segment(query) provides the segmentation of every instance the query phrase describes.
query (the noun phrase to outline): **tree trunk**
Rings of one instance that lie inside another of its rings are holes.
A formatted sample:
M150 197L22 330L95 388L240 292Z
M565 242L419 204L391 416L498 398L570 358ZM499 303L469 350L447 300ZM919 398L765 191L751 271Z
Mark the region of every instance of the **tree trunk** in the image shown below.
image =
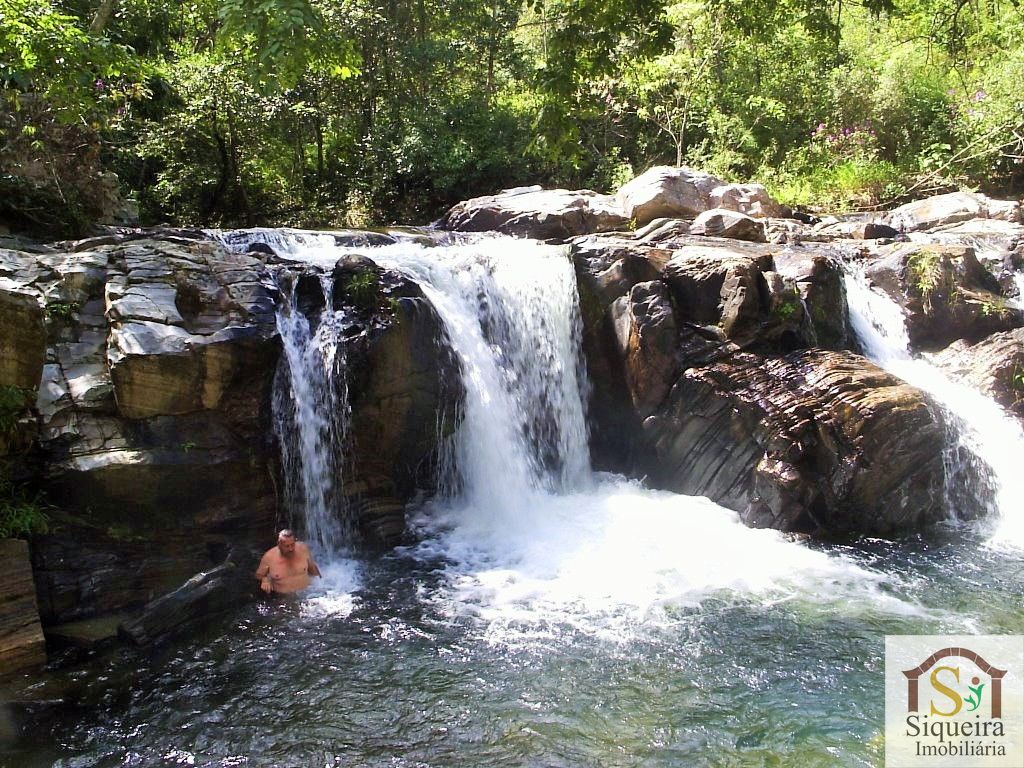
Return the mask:
M116 0L102 0L97 10L89 29L89 33L93 35L101 35L106 27L112 14L116 4Z

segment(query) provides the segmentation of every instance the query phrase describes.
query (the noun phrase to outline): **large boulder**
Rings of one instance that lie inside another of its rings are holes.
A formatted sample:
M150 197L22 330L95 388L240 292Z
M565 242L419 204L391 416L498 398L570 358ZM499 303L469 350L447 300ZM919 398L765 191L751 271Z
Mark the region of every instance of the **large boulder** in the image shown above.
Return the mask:
M674 386L665 406L643 423L654 456L650 479L656 486L687 494L704 495L740 512L747 524L820 534L851 533L893 534L933 521L941 515L943 425L940 416L920 392L852 353L804 350L777 359L741 354L721 362L685 371Z
M784 215L785 209L771 198L761 185L753 184L742 185L728 184L711 174L685 167L657 166L628 182L619 189L616 196L627 217L634 220L637 226L643 226L658 218L693 218L710 209L719 208L759 217Z
M750 241L763 243L767 241L764 221L759 221L745 214L723 208L713 208L698 215L689 228L691 234Z
M913 243L900 243L878 249L866 268L867 277L904 308L907 330L912 347L927 349L942 348L957 339L977 340L988 334L1024 325L1024 314L1008 303L995 277L980 264L973 248L961 245L921 245Z
M864 532L890 534L929 523L940 514L942 421L923 395L854 354L810 349L820 343L839 347L848 339L842 269L826 251L781 249L687 235L651 246L612 237L577 238L573 243L584 321L584 350L593 387L591 410L596 464L643 475L656 487L703 495L739 511L748 523L824 535Z
M355 511L360 534L366 542L386 546L395 544L405 532L405 505L418 493L435 491L438 463L442 460L443 442L454 430L461 414L462 393L460 368L435 309L418 286L405 277L363 261L345 259L335 268L335 307L344 309L360 330L346 339L352 451L345 487L350 509ZM366 284L370 274L376 290L368 296L353 292L351 286Z
M887 214L884 222L901 232L910 232L929 230L978 218L988 218L1019 223L1021 214L1020 205L1017 201L1004 201L994 200L982 194L960 191L935 196L905 204Z
M571 191L562 189L543 190L538 187L527 187L463 201L452 207L436 224L443 229L472 232L496 231L507 234L542 239L562 240L577 235L621 229L628 223L629 217L625 215L613 197L586 190Z

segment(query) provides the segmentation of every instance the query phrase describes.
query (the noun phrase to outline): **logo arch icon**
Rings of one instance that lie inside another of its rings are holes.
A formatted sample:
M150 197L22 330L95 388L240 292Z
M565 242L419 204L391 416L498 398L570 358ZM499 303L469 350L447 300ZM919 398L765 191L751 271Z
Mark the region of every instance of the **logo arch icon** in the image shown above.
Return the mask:
M905 670L901 673L908 678L908 712L918 712L919 702L919 678L943 658L958 657L966 659L974 663L982 672L990 677L992 682L991 697L991 718L1002 718L1002 687L1003 677L1007 674L1007 670L996 668L975 652L967 648L959 647L949 647L935 652L916 667L910 670Z

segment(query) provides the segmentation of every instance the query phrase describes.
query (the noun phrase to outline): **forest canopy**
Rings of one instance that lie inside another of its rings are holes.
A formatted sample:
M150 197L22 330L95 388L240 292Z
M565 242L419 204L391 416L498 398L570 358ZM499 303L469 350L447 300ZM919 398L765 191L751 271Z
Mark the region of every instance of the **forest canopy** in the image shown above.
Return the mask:
M454 201L525 183L609 191L654 164L687 164L736 180L757 179L782 201L804 207L864 208L961 185L1011 195L1021 188L1024 147L1024 12L1015 0L694 0L343 0L0 0L0 221L32 230L80 232L121 192L138 201L144 223L330 226L428 222Z

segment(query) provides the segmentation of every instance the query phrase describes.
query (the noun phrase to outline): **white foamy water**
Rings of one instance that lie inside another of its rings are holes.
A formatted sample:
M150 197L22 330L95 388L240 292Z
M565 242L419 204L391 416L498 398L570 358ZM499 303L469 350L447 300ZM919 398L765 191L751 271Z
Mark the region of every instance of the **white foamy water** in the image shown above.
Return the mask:
M873 290L863 272L855 266L850 266L845 277L851 323L869 358L888 371L928 393L945 411L949 445L946 452L947 497L955 503L955 493L972 493L993 519L985 524L992 526L991 543L1024 547L1024 516L1020 506L1024 500L1024 473L1020 471L1019 458L1024 450L1024 432L1017 421L1006 413L995 401L974 389L953 380L926 359L911 356L903 312L894 301L880 291ZM972 461L982 477L983 487L962 489L963 461Z
M349 543L344 531L343 454L348 431L349 411L345 373L345 348L339 340L343 318L331 309L332 283L325 277L321 282L326 304L315 328L311 328L309 319L299 310L294 292L284 297L277 314L277 327L281 337L284 354L275 384L274 403L274 423L281 449L285 480L285 498L288 510L303 519L306 536L315 553L326 559L347 548Z
M648 490L620 478L594 476L589 467L584 401L587 388L579 352L580 323L573 266L561 249L509 238L487 238L475 243L445 248L386 247L369 253L377 262L415 278L442 317L462 367L466 396L464 419L458 435L458 462L464 492L457 498L429 502L414 523L424 542L412 551L417 557L442 560L449 590L439 598L455 613L478 615L498 634L546 623L571 623L593 632L616 632L628 624L667 620L673 607L693 607L711 595L724 593L762 600L807 599L812 602L857 599L903 611L912 608L877 591L883 578L842 557L811 551L777 532L745 528L736 514L705 499Z

